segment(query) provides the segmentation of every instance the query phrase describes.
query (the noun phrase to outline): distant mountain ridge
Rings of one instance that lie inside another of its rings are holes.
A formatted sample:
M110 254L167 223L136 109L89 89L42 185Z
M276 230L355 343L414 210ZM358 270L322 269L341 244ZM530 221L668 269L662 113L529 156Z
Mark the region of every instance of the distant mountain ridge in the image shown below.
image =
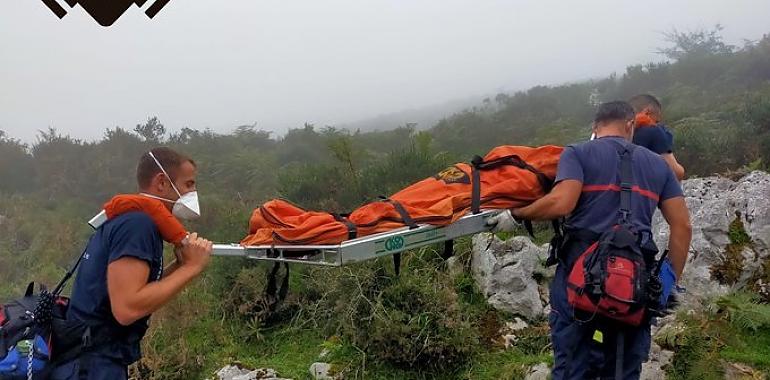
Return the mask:
M466 109L481 105L484 96L476 96L465 98L452 100L422 107L413 107L393 112L385 113L372 117L339 124L336 126L353 131L360 130L361 132L380 131L385 131L409 124L416 123L416 129L421 130L425 130L434 126L441 120Z

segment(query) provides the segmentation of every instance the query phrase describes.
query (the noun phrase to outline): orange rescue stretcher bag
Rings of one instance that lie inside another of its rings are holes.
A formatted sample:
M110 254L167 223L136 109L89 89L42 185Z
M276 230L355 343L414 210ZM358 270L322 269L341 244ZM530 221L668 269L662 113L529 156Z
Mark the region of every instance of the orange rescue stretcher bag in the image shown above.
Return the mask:
M469 163L459 163L451 166L434 176L416 183L388 197L362 206L349 214L340 214L306 210L287 201L278 199L269 201L254 211L249 221L249 234L241 241L241 245L312 245L335 244L359 237L388 231L406 226L413 228L420 224L442 226L450 224L470 212L477 213L482 209L505 209L519 207L532 203L549 192L556 174L557 163L563 148L556 146L528 147L520 146L501 146L493 149L484 157L476 157Z

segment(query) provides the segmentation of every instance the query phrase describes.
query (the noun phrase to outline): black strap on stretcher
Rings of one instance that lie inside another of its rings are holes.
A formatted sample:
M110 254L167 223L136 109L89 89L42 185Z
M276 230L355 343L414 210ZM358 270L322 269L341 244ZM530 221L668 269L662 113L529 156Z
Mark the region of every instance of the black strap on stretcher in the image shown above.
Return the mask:
M480 196L481 188L480 175L481 165L484 163L482 158L479 156L474 156L471 162L472 178L471 208L471 212L474 214L480 213Z
M415 229L419 227L400 202L394 200L383 196L379 196L383 202L390 203L394 208L401 218L404 224L410 228L408 229Z
M357 226L347 218L350 215L348 214L330 213L338 223L339 222L345 224L348 230L348 240L351 240L357 238Z
M384 202L390 203L394 208L401 218L403 223L411 229L415 229L419 227L400 202L394 200L380 195L381 200ZM400 273L401 259L401 253L395 253L393 255L394 271L397 277Z
M385 197L381 197L383 201L387 202L392 204L394 208L400 215L405 225L412 229L419 227L414 221L400 202ZM447 259L453 255L453 240L449 240L445 241L443 253L441 255L442 258ZM400 271L400 267L401 253L396 253L393 255L395 272L397 276Z
M527 170L535 174L541 187L545 193L550 192L553 186L553 181L543 173L526 162L517 155L511 155L488 161L484 161L482 157L475 155L471 162L472 172L471 179L472 177L471 211L474 215L480 213L481 191L480 171L487 170L491 170L499 167L508 165ZM528 230L531 230L531 224Z
M481 213L481 190L480 171L486 170L490 170L507 165L513 166L530 171L536 176L544 193L549 193L553 186L553 181L543 173L526 162L517 155L511 155L498 158L494 160L484 161L482 157L475 155L471 162L472 170L472 176L471 213L476 214ZM534 230L531 221L525 220L523 225L528 234L534 238ZM553 222L555 234L558 234L561 229L557 221Z

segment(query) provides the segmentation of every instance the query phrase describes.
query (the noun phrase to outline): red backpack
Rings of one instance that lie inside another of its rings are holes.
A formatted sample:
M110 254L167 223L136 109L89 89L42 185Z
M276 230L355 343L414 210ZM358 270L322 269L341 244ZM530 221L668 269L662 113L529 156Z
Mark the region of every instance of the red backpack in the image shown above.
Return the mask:
M572 267L567 280L568 303L576 309L590 314L591 318L597 314L633 326L640 325L645 315L646 307L654 292L648 291L651 276L646 264L644 255L640 247L638 235L630 221L631 209L631 196L633 183L632 158L636 145L628 144L621 153L621 165L620 218L617 225L604 233L580 255Z

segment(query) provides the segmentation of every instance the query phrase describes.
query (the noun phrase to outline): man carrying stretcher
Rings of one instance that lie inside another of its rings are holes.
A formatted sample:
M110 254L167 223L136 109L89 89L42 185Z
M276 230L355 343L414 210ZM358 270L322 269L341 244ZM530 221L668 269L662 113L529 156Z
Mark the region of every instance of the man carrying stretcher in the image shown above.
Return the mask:
M67 319L69 335L56 366L51 376L51 380L116 380L127 379L127 366L141 358L140 343L147 329L150 315L168 303L199 275L209 263L213 243L193 233L188 234L178 220L198 218L199 214L196 186L197 167L192 159L168 148L160 147L142 154L137 167L137 181L141 194L117 195L104 206L109 219L97 228L88 244L76 277ZM163 268L163 241L174 244L177 261Z
M612 378L639 379L642 362L647 360L650 347L650 323L657 310L665 309L669 295L677 279L681 277L687 257L691 236L689 215L680 186L672 170L660 155L631 143L634 134L635 111L627 102L603 103L596 112L593 128L597 139L566 147L560 157L554 186L550 193L525 207L504 211L488 220L494 231L510 231L519 225L518 220L550 220L565 217L566 240L559 250L556 274L550 289L551 313L549 317L554 354L553 379ZM659 208L670 227L669 256L656 261L657 249L651 235L651 221L655 208Z

